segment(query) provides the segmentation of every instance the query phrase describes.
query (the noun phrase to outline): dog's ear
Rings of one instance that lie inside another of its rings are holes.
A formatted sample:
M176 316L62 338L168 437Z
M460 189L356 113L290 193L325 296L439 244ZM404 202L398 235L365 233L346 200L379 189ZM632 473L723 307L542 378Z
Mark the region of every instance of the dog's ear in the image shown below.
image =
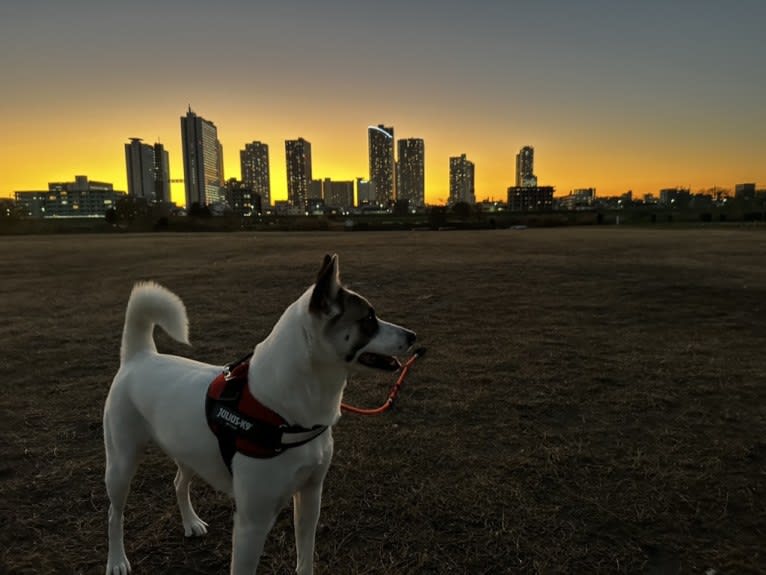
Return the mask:
M314 314L329 313L337 297L340 288L339 267L337 253L330 256L328 253L324 258L322 265L319 271L309 305L309 311Z

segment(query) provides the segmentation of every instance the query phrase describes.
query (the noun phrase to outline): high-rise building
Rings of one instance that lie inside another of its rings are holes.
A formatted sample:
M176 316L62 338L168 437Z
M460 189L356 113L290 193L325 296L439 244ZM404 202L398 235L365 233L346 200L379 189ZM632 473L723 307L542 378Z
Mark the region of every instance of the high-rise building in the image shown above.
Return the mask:
M301 138L294 140L286 140L285 144L287 175L288 200L290 204L296 207L305 207L308 199L309 185L312 179L311 143Z
M395 170L394 147L394 128L380 124L376 126L368 126L368 133L369 169L370 181L374 182L376 195L375 202L380 206L386 206L392 201L396 199L395 192Z
M195 204L202 206L225 202L222 167L223 163L222 148L218 140L216 125L195 114L190 107L185 117L181 116L181 127L183 154L185 188L186 196L186 206L188 210Z
M151 145L142 143L142 138L130 138L130 142L125 144L125 156L127 176L128 194L133 197L142 198L153 202L155 194L155 167L154 150Z
M418 138L398 139L398 163L397 200L408 200L410 207L421 207L425 204L424 197L425 184L424 173L424 140Z
M225 187L224 162L223 147L220 141L221 140L217 140L217 162L218 160L217 168L219 180L221 184L221 187Z
M151 202L170 202L170 178L168 154L163 145L158 142L153 145L143 144L141 138L131 138L129 143L125 143L126 169L129 195L138 198L143 198Z
M245 185L260 196L263 208L267 208L271 205L270 192L269 151L267 144L258 141L245 144L245 149L240 151L241 177Z
M516 187L533 187L537 186L537 178L534 173L534 148L530 146L524 146L516 156Z
M153 147L154 157L155 201L160 202L171 202L170 183L169 154L164 148L163 144L156 142Z
M453 205L459 202L465 202L471 204L475 204L475 197L474 180L475 172L473 163L467 159L466 154L456 157L450 157L449 161L450 163L450 185L449 204Z

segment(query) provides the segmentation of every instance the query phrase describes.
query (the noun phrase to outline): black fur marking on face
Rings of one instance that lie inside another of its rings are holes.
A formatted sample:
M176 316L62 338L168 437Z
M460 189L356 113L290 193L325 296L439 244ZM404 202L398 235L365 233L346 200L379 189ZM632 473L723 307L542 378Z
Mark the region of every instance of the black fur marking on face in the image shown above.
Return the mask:
M363 303L367 309L367 313L362 317L356 321L359 331L359 338L351 350L346 357L347 362L353 361L359 351L365 347L375 336L378 332L380 328L374 309L363 299L356 296L355 304L359 304ZM347 294L350 298L354 298L354 294Z
M374 308L370 307L367 315L363 319L359 321L360 328L363 334L371 339L378 332L379 328L379 324L375 314Z

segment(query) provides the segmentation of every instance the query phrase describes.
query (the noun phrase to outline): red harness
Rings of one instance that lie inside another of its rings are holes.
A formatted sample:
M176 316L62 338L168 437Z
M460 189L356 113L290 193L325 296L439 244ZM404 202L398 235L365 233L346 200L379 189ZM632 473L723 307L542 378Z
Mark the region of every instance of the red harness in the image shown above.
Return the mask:
M225 367L222 373L209 385L206 400L206 413L208 425L218 439L221 455L230 473L233 455L238 452L250 457L263 459L272 458L291 448L305 444L322 434L328 426L317 425L307 428L289 424L283 417L260 402L251 394L248 385L249 356ZM345 411L366 415L380 414L392 407L405 378L416 359L425 355L425 348L418 348L401 367L401 371L384 404L377 408L365 409L341 403L341 408Z
M221 455L230 471L233 455L237 452L250 457L264 459L275 457L287 450L307 443L322 434L328 427L323 425L317 425L310 428L289 424L283 417L260 402L250 393L248 382L249 356L225 368L209 385L206 398L206 413L208 425L218 439Z

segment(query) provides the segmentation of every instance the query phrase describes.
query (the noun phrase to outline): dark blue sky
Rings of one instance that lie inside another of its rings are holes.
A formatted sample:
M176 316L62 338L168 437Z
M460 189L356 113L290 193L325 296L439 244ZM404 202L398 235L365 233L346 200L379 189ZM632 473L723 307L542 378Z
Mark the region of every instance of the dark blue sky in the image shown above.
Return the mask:
M179 118L190 103L197 113L216 123L225 152L227 177L239 177L238 151L247 141L262 140L271 146L273 196L284 197L284 139L304 137L313 143L315 176L348 179L367 175L366 125L381 123L395 126L396 136L425 138L429 202L445 198L449 156L464 153L476 163L477 197L501 197L514 179L514 155L523 144L536 147L536 171L541 183L555 185L559 194L575 187L596 187L600 194L656 192L661 186L688 185L694 189L753 180L766 187L764 128L766 124L766 43L763 39L766 3L760 0L706 1L598 1L438 2L434 1L340 2L281 1L272 3L175 1L118 3L90 1L31 0L0 6L0 125L5 136L0 146L0 196L82 173L125 187L122 145L131 136L163 140L170 151L173 177L181 177Z

